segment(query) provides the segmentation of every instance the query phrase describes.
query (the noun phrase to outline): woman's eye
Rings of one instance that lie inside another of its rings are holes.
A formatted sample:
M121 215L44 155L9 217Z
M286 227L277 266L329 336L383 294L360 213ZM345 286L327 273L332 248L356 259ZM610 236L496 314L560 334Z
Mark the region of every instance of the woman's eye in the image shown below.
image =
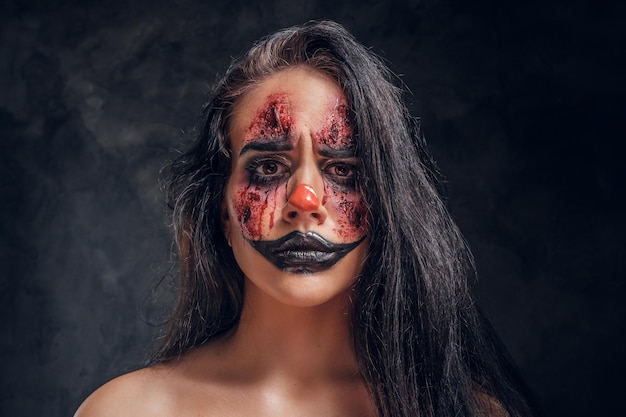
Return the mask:
M289 172L288 167L282 163L274 160L257 160L251 162L247 167L248 174L251 182L258 184L265 184L270 182L279 180Z
M340 186L352 189L356 184L356 168L354 165L346 163L334 163L329 165L324 168L324 172L329 179L331 181Z
M354 176L354 167L351 165L343 163L338 163L330 165L326 168L326 172L330 175L341 177L349 177Z
M278 170L278 164L274 162L269 161L264 163L263 163L259 168L263 175L275 175Z
M350 166L343 164L336 164L332 166L332 170L335 175L343 177L346 177L352 174L352 169Z

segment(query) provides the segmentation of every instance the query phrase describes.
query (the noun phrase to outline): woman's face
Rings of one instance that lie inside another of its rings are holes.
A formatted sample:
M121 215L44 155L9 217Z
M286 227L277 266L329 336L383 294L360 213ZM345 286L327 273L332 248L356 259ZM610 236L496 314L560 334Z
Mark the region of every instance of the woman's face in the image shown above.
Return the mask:
M230 119L229 134L232 153L232 173L227 184L223 206L224 230L237 262L247 278L248 291L257 289L287 304L305 306L319 305L345 292L351 287L361 270L367 252L368 210L356 186L357 163L353 130L345 96L336 82L321 73L311 69L299 67L280 71L267 78L245 94L236 105Z

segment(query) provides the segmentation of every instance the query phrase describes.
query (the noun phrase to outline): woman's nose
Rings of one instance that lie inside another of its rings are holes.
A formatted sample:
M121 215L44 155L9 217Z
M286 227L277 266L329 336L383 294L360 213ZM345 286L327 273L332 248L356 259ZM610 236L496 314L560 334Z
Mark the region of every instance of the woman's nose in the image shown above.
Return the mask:
M317 209L319 205L319 200L313 188L307 184L299 184L294 190L289 199L289 202L295 207L303 211L313 211Z
M296 186L290 195L282 213L284 220L288 222L299 221L312 222L318 225L322 224L326 219L326 213L324 208L320 205L320 201L313 187L307 184L301 183Z

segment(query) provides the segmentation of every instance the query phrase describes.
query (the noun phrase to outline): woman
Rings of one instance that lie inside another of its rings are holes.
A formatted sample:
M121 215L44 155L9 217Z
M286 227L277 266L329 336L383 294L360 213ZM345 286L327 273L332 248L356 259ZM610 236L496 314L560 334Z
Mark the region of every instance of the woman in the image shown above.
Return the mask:
M206 106L195 146L170 166L169 194L182 273L178 301L168 330L149 367L115 379L96 391L79 409L77 416L125 415L134 416L279 416L522 416L532 414L497 340L482 320L467 284L473 273L471 254L435 189L435 172L416 123L409 115L390 71L338 24L325 20L283 30L262 40L230 68Z

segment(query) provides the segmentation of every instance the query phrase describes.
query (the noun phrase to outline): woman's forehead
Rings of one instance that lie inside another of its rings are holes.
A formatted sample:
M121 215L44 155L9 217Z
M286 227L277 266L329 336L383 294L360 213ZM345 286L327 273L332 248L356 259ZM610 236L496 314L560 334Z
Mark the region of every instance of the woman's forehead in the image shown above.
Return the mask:
M345 95L337 83L325 74L308 68L299 67L283 70L266 78L243 95L235 106L230 116L229 134L234 153L249 141L265 137L269 139L273 136L282 135L294 130L304 129L312 132L319 131L323 126L332 124L344 126L344 131L349 112Z

